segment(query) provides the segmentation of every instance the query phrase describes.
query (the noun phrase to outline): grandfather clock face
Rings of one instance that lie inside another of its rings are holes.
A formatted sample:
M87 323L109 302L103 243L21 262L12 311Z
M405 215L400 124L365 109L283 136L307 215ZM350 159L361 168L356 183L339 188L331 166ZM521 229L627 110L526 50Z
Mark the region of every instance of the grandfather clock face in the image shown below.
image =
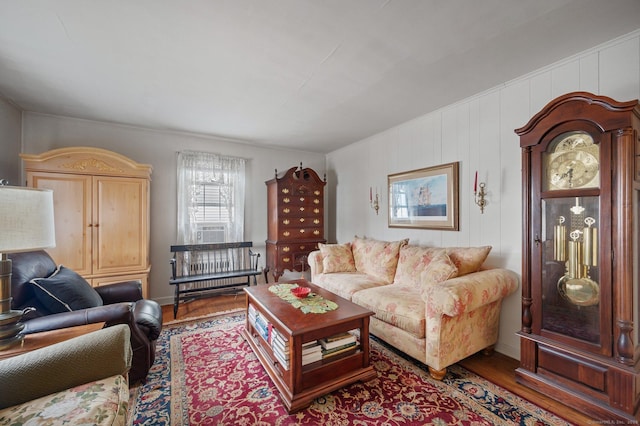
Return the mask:
M590 133L582 131L569 131L556 136L548 145L541 159L541 216L543 249L541 261L542 307L542 329L592 343L598 343L600 339L600 300L599 253L600 205L599 193L600 181L600 148Z
M543 159L543 169L544 189L553 190L591 188L599 188L599 147L594 142L592 136L588 133L580 131L564 133L554 139Z

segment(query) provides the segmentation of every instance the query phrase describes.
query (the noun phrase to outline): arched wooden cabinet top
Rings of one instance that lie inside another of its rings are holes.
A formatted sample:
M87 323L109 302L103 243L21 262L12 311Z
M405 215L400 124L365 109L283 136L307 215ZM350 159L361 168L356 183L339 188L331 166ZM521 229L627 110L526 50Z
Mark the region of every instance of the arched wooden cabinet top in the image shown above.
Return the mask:
M40 154L19 154L23 160L26 171L34 170L58 173L65 173L94 175L151 178L152 165L139 163L125 156L115 152L99 148L78 146L54 149Z

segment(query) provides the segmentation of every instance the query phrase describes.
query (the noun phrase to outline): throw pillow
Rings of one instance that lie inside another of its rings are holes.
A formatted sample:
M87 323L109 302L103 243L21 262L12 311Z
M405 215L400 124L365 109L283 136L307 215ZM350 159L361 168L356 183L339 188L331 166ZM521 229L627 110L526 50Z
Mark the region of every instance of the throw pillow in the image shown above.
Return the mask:
M428 287L447 281L449 279L459 276L457 267L446 253L442 252L433 258L429 264L422 273L421 278L421 293L424 300L426 301L426 291Z
M479 271L482 265L488 256L493 246L482 246L480 247L453 247L447 248L447 253L450 258L458 269L458 276L462 276L471 273Z
M103 305L102 299L92 286L82 277L72 270L60 265L52 275L46 278L35 278L30 281L34 287L34 292L39 302L52 313L57 313L66 312Z
M403 284L416 286L420 286L422 281L422 274L434 258L441 254L445 253L445 249L410 245L406 245L400 248L397 268L394 280L394 284Z
M342 244L325 244L319 243L318 246L323 258L323 272L326 273L349 272L355 272L356 270L350 243Z
M352 244L352 249L356 270L377 278L387 283L393 282L397 266L400 247L408 244L408 239L390 242L364 238L360 238L356 236Z

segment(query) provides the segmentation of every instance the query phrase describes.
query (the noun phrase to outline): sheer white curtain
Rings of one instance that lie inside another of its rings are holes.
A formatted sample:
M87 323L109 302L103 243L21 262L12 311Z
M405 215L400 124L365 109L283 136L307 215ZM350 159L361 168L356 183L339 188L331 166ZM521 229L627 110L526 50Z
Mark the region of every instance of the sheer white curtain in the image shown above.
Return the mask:
M244 241L244 205L245 183L245 159L201 152L185 151L178 153L177 170L178 177L177 182L178 203L177 222L177 236L179 244L197 244L198 225L207 219L204 211L206 207L203 203L203 193L208 186L214 186L216 190L216 211L226 212L218 215L218 220L227 223L225 241L234 242Z

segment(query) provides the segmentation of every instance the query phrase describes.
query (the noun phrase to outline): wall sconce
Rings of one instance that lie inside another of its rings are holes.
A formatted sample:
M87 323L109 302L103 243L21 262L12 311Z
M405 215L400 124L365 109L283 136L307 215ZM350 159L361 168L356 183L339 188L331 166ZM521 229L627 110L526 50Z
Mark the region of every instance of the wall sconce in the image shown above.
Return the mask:
M373 194L371 186L370 189L370 204L371 208L375 210L376 214L377 216L379 212L379 198L377 188L376 189L375 199L373 198Z
M486 201L485 199L486 193L485 189L486 185L483 181L478 185L478 173L477 170L475 174L474 189L474 198L475 204L479 206L482 214L484 213L484 209L486 205ZM481 188L478 193L478 186Z

